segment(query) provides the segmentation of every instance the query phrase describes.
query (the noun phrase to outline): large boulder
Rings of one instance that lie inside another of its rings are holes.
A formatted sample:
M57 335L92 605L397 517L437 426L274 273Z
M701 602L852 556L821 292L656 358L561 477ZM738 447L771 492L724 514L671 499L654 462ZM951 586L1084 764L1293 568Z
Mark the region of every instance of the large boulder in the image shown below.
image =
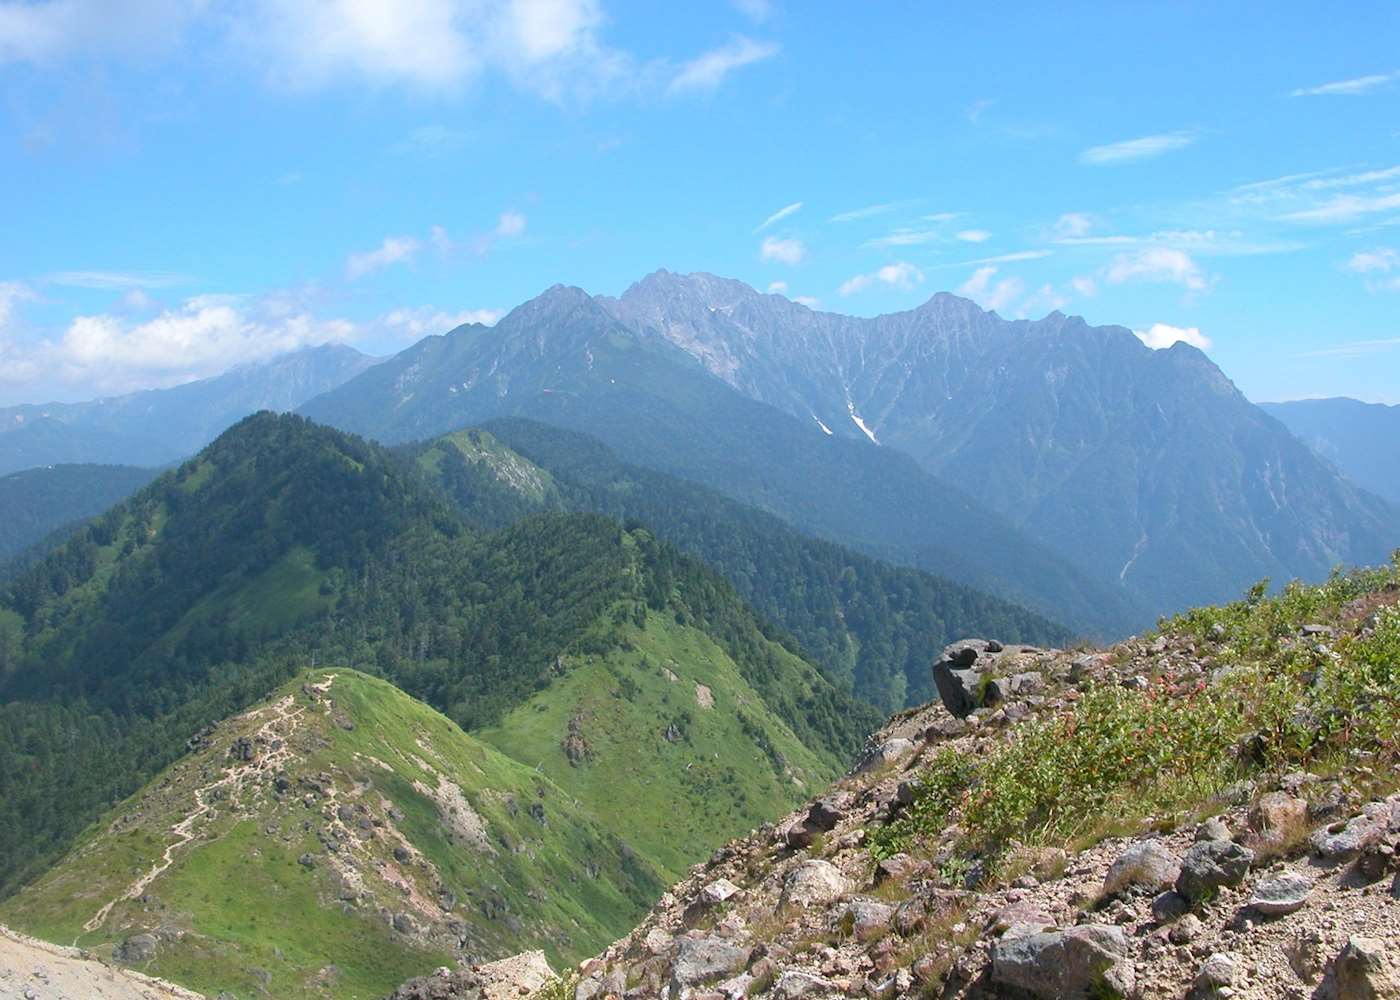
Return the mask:
M1158 840L1144 840L1133 844L1112 864L1105 876L1103 891L1105 895L1118 895L1133 886L1154 894L1172 887L1180 873L1181 867L1175 855Z
M1101 924L1085 924L1058 931L1027 933L1010 931L993 944L991 974L993 984L1016 988L1046 1000L1071 1000L1109 995L1131 996L1135 983L1135 971L1131 962L1132 948L1128 937L1121 927Z
M841 871L829 862L822 860L808 860L799 865L785 878L781 901L784 906L808 907L825 905L836 900L850 890L851 886Z
M139 933L128 937L119 944L114 950L114 957L120 962L130 965L142 964L155 958L158 946L158 940L154 935L147 933Z
M940 657L932 666L933 680L945 708L958 719L965 718L982 705L986 687L984 677L1003 651L999 642L977 639L965 639L945 647Z
M1261 914L1268 916L1279 916L1294 912L1304 906L1313 887L1311 880L1297 873L1288 873L1275 878L1265 879L1256 884L1248 905Z
M470 970L440 968L431 974L409 980L388 996L387 1000L483 1000L483 978Z
M1247 875L1254 858L1252 851L1230 840L1205 840L1195 843L1181 859L1181 870L1176 882L1176 891L1193 905L1212 897L1221 887L1239 885Z
M543 951L533 950L479 966L476 971L483 981L482 1000L517 1000L544 987L556 978Z
M679 994L695 985L730 975L744 968L750 956L749 950L717 936L712 935L680 939L671 968L671 984L673 993Z
M1400 977L1382 942L1372 938L1353 936L1335 960L1333 971L1335 995L1339 1000L1400 1000Z

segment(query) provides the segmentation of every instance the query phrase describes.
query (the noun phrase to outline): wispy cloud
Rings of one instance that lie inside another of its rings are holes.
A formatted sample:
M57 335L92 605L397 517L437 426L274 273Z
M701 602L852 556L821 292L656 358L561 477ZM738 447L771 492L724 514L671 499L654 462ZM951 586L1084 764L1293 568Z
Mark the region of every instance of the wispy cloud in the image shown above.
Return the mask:
M754 233L761 232L780 221L800 211L803 207L803 201L797 201L778 210L769 216L754 229Z
M1400 291L1400 251L1387 247L1379 247L1374 249L1355 253L1343 266L1350 271L1364 276L1367 290L1373 292L1393 292Z
M847 223L886 214L898 208L901 203L882 203L870 205L860 208L839 213L830 217L827 222L836 223Z
M1118 284L1135 281L1179 284L1193 292L1207 289L1209 282L1199 266L1185 251L1167 247L1148 247L1138 251L1117 255L1105 270L1104 275L1109 283Z
M718 88L729 75L739 69L774 57L780 50L778 44L760 41L740 36L725 46L703 53L680 67L671 80L669 90L673 93L689 91L710 91Z
M992 235L989 231L977 229L970 229L961 231L955 234L955 239L963 242L974 243L983 243L990 239Z
M494 325L506 312L501 309L477 309L448 312L431 307L398 308L385 315L379 323L401 339L418 340L426 336L443 334L457 327L468 324Z
M47 283L65 286L117 291L138 288L169 288L185 283L189 280L186 276L171 272L147 272L92 270L78 270L52 273L42 279Z
M1197 140L1194 132L1178 131L1146 136L1089 148L1080 153L1079 160L1082 164L1097 166L1108 166L1130 163L1157 157L1192 145Z
M763 23L773 16L774 6L771 0L731 0L732 5L742 14L755 23Z
M350 280L355 280L392 265L411 261L422 248L422 243L412 236L386 236L380 245L374 250L352 253L348 256L346 264L346 277Z
M412 155L439 156L459 149L465 145L467 137L466 133L440 124L429 124L414 128L403 138L390 147L390 151L398 155Z
M1400 78L1400 73L1393 72L1364 76L1321 84L1315 86L1296 89L1291 92L1291 97L1318 96L1359 96L1370 92L1392 81Z
M979 267L958 289L958 293L978 303L982 308L990 310L1005 310L1024 293L1024 284L1019 278L1011 277L993 281L999 270L993 265Z
M770 282L766 291L770 294L786 295L789 289L788 283L784 281L779 280Z
M1331 357L1352 358L1363 357L1394 349L1400 349L1400 337L1355 341L1300 353L1299 357Z
M494 231L497 236L505 238L513 238L521 236L525 233L527 225L527 217L522 213L511 210L505 210L499 217Z
M886 265L872 272L856 275L842 283L837 290L839 296L845 297L858 293L879 284L910 291L915 285L924 283L925 275L918 267L907 262L901 261Z
M760 246L760 255L764 261L774 261L789 265L797 265L803 260L806 254L806 249L801 240L793 238L783 239L768 235L762 242Z
M1157 350L1169 348L1179 341L1204 351L1209 350L1212 345L1211 340L1202 334L1198 327L1177 327L1163 323L1155 323L1146 330L1134 330L1134 335L1148 347Z
M1011 252L1005 254L939 265L940 268L948 268L1007 263L1036 260L1051 256L1053 252L1044 249Z
M1313 207L1284 214L1278 217L1284 221L1306 223L1329 224L1348 223L1369 215L1400 208L1400 192L1386 194L1360 195L1347 194L1335 196Z
M1087 213L1081 212L1069 212L1061 215L1051 227L1052 234L1055 238L1064 240L1082 238L1087 236L1095 226L1095 219Z
M932 230L918 230L906 228L896 230L886 235L868 240L863 245L867 247L878 248L883 248L920 245L937 241L944 238L942 233Z

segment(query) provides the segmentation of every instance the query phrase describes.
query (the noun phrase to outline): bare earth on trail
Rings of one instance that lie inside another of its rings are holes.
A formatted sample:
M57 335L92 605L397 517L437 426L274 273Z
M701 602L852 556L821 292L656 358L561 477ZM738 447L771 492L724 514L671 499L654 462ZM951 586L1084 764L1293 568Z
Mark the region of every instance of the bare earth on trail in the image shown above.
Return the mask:
M203 1000L200 995L171 984L83 957L82 951L38 941L0 926L0 1000Z

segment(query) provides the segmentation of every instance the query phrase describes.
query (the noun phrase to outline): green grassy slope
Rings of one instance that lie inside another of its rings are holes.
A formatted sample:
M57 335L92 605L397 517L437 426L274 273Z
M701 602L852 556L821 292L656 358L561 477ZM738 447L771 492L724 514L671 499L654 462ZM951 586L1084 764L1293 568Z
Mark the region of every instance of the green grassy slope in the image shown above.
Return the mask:
M703 632L651 611L642 628L628 622L621 645L606 654L569 658L558 681L477 735L510 756L534 766L581 801L600 804L599 819L644 856L657 862L674 878L719 843L774 817L773 803L794 805L818 792L839 774L841 763L834 755L807 748L747 681L730 656ZM778 652L786 683L798 688L814 680L810 667L788 652Z
M595 820L550 778L463 733L451 721L381 680L335 668L301 676L255 708L218 727L199 749L163 773L88 831L74 850L45 876L0 906L0 920L39 936L78 943L104 956L137 932L156 936L156 955L139 968L205 992L293 997L380 997L404 979L450 961L456 953L476 960L540 946L558 963L593 952L627 929L662 890L658 873ZM171 864L146 882L168 850Z

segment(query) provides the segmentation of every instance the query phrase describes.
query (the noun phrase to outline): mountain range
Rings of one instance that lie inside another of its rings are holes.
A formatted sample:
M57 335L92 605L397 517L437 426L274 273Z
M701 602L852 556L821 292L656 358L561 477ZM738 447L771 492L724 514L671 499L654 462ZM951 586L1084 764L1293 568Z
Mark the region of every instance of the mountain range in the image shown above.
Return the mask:
M1327 398L1260 404L1261 408L1289 428L1294 434L1358 485L1400 506L1400 405L1372 404L1346 398Z
M233 424L258 410L287 411L359 374L376 360L348 346L328 344L292 352L264 362L236 367L224 374L166 389L148 390L81 403L29 404L0 408L0 474L55 464L93 463L156 467L186 459Z
M558 285L490 327L465 326L418 344L304 405L302 413L386 441L409 441L503 415L526 416L594 434L628 460L696 480L825 537L1000 593L1087 632L1120 633L1194 601L1231 597L1259 579L1319 578L1336 565L1383 561L1399 535L1390 505L1351 483L1243 396L1205 355L1186 344L1151 351L1124 327L1095 327L1055 312L1041 321L1008 321L946 293L911 311L867 320L822 312L710 275L677 276L662 270L612 300Z

